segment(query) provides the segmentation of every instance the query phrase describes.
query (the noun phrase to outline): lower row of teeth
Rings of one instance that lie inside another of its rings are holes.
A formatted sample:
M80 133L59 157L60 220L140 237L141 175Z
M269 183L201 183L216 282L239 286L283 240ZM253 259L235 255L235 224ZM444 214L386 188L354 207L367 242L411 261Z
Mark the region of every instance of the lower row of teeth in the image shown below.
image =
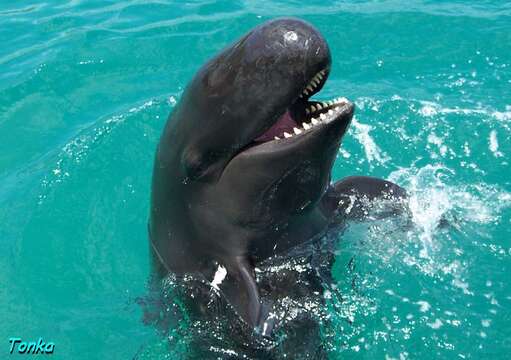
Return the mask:
M306 113L306 115L308 115L315 112L336 104L340 104L345 103L349 100L343 97L340 97L333 100L324 102L319 102L310 106L309 107L305 109Z
M302 122L302 128L293 127L294 135L284 131L283 136L285 138L289 138L295 135L300 135L303 131L308 130L315 126L319 125L323 123L327 123L331 121L336 113L340 111L344 103L348 100L344 98L339 98L332 101L323 102L323 107L331 106L337 104L339 105L334 108L328 110L328 112L319 114L319 117L311 118L310 123ZM280 140L281 138L275 135L274 140Z

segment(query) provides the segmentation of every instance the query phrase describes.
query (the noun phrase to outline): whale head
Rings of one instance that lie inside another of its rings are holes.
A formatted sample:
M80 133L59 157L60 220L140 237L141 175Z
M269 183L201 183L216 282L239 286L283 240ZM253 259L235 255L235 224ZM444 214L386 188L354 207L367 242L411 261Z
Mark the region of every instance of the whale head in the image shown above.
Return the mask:
M173 111L161 138L157 159L157 166L172 171L178 190L194 192L188 199L196 209L193 215L203 232L211 234L211 229L222 234L222 227L238 227L251 237L264 236L268 226L288 222L291 217L309 211L319 200L329 183L331 169L341 140L353 115L354 105L344 98L321 102L310 99L322 89L330 73L331 55L326 41L314 27L299 19L285 18L267 22L257 27L214 57L199 70L186 89L180 102ZM243 244L228 244L246 252L246 241L237 239Z

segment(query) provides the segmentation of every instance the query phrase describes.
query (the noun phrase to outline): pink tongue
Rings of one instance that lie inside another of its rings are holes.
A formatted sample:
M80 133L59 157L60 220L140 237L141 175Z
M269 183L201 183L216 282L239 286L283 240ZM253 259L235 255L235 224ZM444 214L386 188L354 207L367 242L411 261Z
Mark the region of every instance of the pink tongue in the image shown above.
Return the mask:
M256 142L264 142L268 141L273 140L275 136L282 136L283 132L287 131L288 132L292 132L293 128L297 126L297 123L293 119L288 109L277 122L269 129L262 135L255 139Z

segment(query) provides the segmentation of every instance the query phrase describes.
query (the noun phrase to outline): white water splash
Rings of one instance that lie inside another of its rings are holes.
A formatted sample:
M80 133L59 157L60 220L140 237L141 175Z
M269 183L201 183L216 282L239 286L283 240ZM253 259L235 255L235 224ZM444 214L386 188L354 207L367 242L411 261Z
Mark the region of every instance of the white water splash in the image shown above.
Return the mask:
M431 309L431 305L426 301L422 300L420 300L415 303L418 305L419 305L419 311L422 312L427 312Z
M429 258L435 246L435 233L442 220L446 218L450 213L455 212L457 216L465 221L486 224L494 222L499 218L502 209L511 207L511 194L492 186L484 184L472 184L460 186L447 184L448 180L456 174L450 169L440 165L427 165L419 169L409 168L396 171L390 174L389 180L397 183L406 188L409 194L409 205L413 222L419 229L419 238L423 246L419 256L423 258Z
M435 116L439 114L450 114L473 115L482 115L493 118L497 120L503 121L507 121L511 120L511 105L506 105L505 111L499 111L483 106L479 104L476 108L464 108L456 106L454 107L447 107L443 106L439 103L434 102L430 101L409 99L408 101L418 101L421 106L417 113L424 117L431 117Z
M506 105L506 111L502 112L498 111L494 111L492 114L492 116L496 119L500 121L510 121L511 119L511 105Z
M498 152L499 145L497 137L497 132L496 130L492 130L490 133L489 138L489 146L490 152L491 150L495 157L500 157L504 155L499 151Z
M418 113L423 116L426 117L431 117L435 115L437 115L439 108L438 104L426 101L422 101L421 103L422 107L419 109Z
M357 140L363 147L365 152L366 157L369 163L376 161L381 164L383 164L391 159L384 153L383 153L369 133L373 127L369 125L360 123L356 118L353 118L352 123L355 130L354 132L354 136Z
M445 213L450 210L452 206L448 194L442 186L443 184L439 175L441 171L447 170L440 166L427 165L423 168L418 170L417 174L410 174L410 169L404 169L393 172L389 177L390 181L398 183L405 186L410 194L409 205L412 215L413 222L421 228L420 237L421 241L424 247L419 256L426 257L429 249L433 246L433 234ZM407 181L407 184L402 184Z
M432 133L427 137L428 142L437 146L441 156L443 157L447 154L448 148L444 143L443 145L443 139L433 133Z

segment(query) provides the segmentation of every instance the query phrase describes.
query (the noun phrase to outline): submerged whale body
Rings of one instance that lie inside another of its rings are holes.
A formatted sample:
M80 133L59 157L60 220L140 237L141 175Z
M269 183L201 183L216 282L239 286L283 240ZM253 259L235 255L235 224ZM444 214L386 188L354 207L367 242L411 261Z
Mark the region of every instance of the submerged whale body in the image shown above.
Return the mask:
M151 246L157 270L162 277L169 273L179 277L195 277L210 290L232 307L239 318L257 334L270 337L275 326L271 302L287 296L298 282L285 271L278 272L272 281L264 281L256 273L256 268L324 235L329 228L364 216L368 202L381 198L405 198L405 191L397 185L384 180L355 175L331 184L331 170L341 141L353 116L354 105L344 97L326 101L315 101L310 98L321 90L330 73L331 55L326 41L314 27L299 19L283 18L266 22L252 30L203 65L189 83L180 101L169 117L158 144L154 164L149 229ZM190 300L203 315L210 311L200 295ZM311 292L319 289L320 285L311 285L308 278Z

